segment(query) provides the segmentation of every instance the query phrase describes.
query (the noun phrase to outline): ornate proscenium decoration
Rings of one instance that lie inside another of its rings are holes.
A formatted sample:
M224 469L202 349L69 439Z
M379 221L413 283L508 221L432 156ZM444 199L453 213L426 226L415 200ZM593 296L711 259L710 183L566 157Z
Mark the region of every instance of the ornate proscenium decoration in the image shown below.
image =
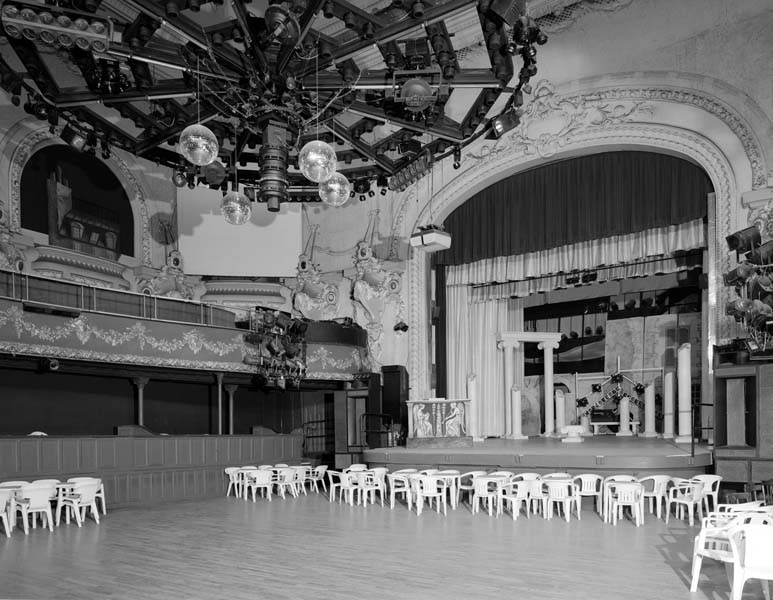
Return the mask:
M70 146L85 151L99 150L106 160L116 148L170 168L173 183L183 191L201 184L229 191L206 167L219 161L228 175L240 164L240 181L253 192L246 196L276 212L283 202L326 202L334 207L343 204L351 182L368 182L369 189L401 190L425 175L432 164L446 158L459 164L461 149L482 135L517 125L516 112L530 92L529 81L536 73L536 47L548 40L536 21L527 15L525 0L449 0L355 3L343 0L187 0L55 1L5 0L0 5L0 20L8 42L0 47L0 84L8 93L13 105L44 122ZM359 200L375 197L366 191ZM530 118L524 113L520 127Z

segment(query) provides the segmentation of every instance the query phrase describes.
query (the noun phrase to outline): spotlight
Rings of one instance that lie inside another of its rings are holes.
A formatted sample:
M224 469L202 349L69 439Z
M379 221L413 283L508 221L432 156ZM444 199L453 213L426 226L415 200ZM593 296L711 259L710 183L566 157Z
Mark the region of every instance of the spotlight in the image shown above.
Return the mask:
M374 31L374 25L370 22L366 22L363 27L362 32L362 38L368 40L373 38L375 34Z
M752 250L748 255L748 261L753 264L758 265L768 265L773 263L773 239Z
M346 28L350 29L354 29L356 26L356 22L354 14L350 12L346 12L344 16L343 21Z
M373 197L375 196L375 192L373 190L369 190L371 191L368 191L368 195L369 197Z
M518 111L514 109L511 109L499 115L491 120L492 133L495 138L499 138L507 132L518 126L520 122L520 115Z
M411 11L412 17L415 19L423 18L425 9L424 3L419 0L417 0L412 4Z
M592 384L591 388L593 393L600 393L602 388L601 384L595 383L597 384Z
M187 187L192 190L195 189L196 185L196 181L195 174L192 173L187 175Z
M461 151L461 147L457 145L454 150L453 157L453 168L458 170L460 168L461 164L462 155Z
M364 202L366 200L366 196L364 195L360 195L359 197L359 201L362 202Z
M410 139L398 143L398 152L401 154L417 154L421 152L422 146L421 141L414 139Z
M751 226L734 233L726 237L727 244L730 251L735 251L740 254L749 252L760 246L761 240L761 234L759 230L756 226Z
M68 123L63 129L60 135L61 139L76 150L83 151L87 142L86 138L83 134Z
M165 5L165 12L167 17L175 18L179 16L180 7L177 1L173 0L168 0Z
M331 1L327 1L324 5L323 9L323 13L324 17L330 19L334 17L333 4Z
M740 263L732 270L724 274L723 275L723 282L725 286L733 287L742 286L754 272L754 267L747 263Z
M405 322L401 321L394 325L394 331L401 332L407 332L409 328L407 324Z
M177 169L179 170L175 170L172 176L172 181L176 187L181 188L185 186L187 182L186 173L181 169Z
M290 317L283 313L277 313L275 322L276 326L284 330L287 330L291 324L292 321Z
M201 0L188 0L188 8L193 12L199 12L200 8Z

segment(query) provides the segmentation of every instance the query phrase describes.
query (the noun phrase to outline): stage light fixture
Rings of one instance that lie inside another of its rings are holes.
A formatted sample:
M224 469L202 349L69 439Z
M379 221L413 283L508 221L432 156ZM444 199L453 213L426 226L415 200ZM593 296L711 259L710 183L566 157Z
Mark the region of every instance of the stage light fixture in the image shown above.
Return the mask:
M520 124L520 114L518 110L514 109L510 109L495 117L491 121L492 132L495 138L499 138L506 133L516 127Z
M593 393L600 393L602 389L602 388L601 384L595 383L596 384L592 384L591 388Z
M732 270L723 274L723 282L725 286L732 287L742 286L754 272L754 267L747 263L740 263Z
M768 265L773 264L773 239L752 250L748 253L747 258L748 262L757 265Z
M75 129L69 122L63 129L60 136L62 140L76 150L83 151L87 143L87 139L85 135L79 131Z
M334 13L334 4L329 0L323 5L323 14L325 18L331 19L335 16Z
M760 246L761 240L761 234L759 229L755 226L751 226L734 233L726 237L727 244L730 251L735 251L740 254L749 252Z
M183 169L178 169L174 171L172 177L172 181L176 187L181 188L185 186L187 182L187 178L185 173Z
M453 157L453 168L457 170L460 168L462 155L461 151L461 147L457 145L454 150Z

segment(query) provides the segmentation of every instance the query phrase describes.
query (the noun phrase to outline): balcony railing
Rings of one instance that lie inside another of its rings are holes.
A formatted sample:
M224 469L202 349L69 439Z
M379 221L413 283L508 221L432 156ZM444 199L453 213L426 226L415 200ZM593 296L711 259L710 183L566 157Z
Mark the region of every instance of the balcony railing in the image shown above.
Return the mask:
M180 322L211 326L233 328L235 324L234 313L218 306L190 301L173 299L97 287L45 278L11 271L0 270L0 297L58 307L141 318Z

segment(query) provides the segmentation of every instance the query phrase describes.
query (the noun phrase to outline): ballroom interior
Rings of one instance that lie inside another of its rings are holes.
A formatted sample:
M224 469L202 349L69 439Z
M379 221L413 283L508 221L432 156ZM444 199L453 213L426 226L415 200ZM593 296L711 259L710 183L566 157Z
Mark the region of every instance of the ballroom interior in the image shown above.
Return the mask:
M773 578L773 570L742 575L733 535L701 554L708 516L732 502L756 503L753 522L773 503L773 15L766 0L0 0L0 513L6 515L0 557L4 597L277 597L489 598L512 588L531 598L759 598L759 585L739 578ZM552 519L552 484L531 486L519 506L520 475L565 475L578 500ZM44 481L53 488L46 518L27 515L26 485ZM509 473L479 510L475 475ZM699 485L695 523L677 508L688 485ZM613 478L642 485L628 515ZM275 466L266 495L252 466ZM598 493L582 502L586 473L598 478ZM301 482L283 485L286 465L297 466ZM93 502L81 523L78 485ZM425 489L429 484L443 487L443 505ZM643 483L666 481L660 497Z

